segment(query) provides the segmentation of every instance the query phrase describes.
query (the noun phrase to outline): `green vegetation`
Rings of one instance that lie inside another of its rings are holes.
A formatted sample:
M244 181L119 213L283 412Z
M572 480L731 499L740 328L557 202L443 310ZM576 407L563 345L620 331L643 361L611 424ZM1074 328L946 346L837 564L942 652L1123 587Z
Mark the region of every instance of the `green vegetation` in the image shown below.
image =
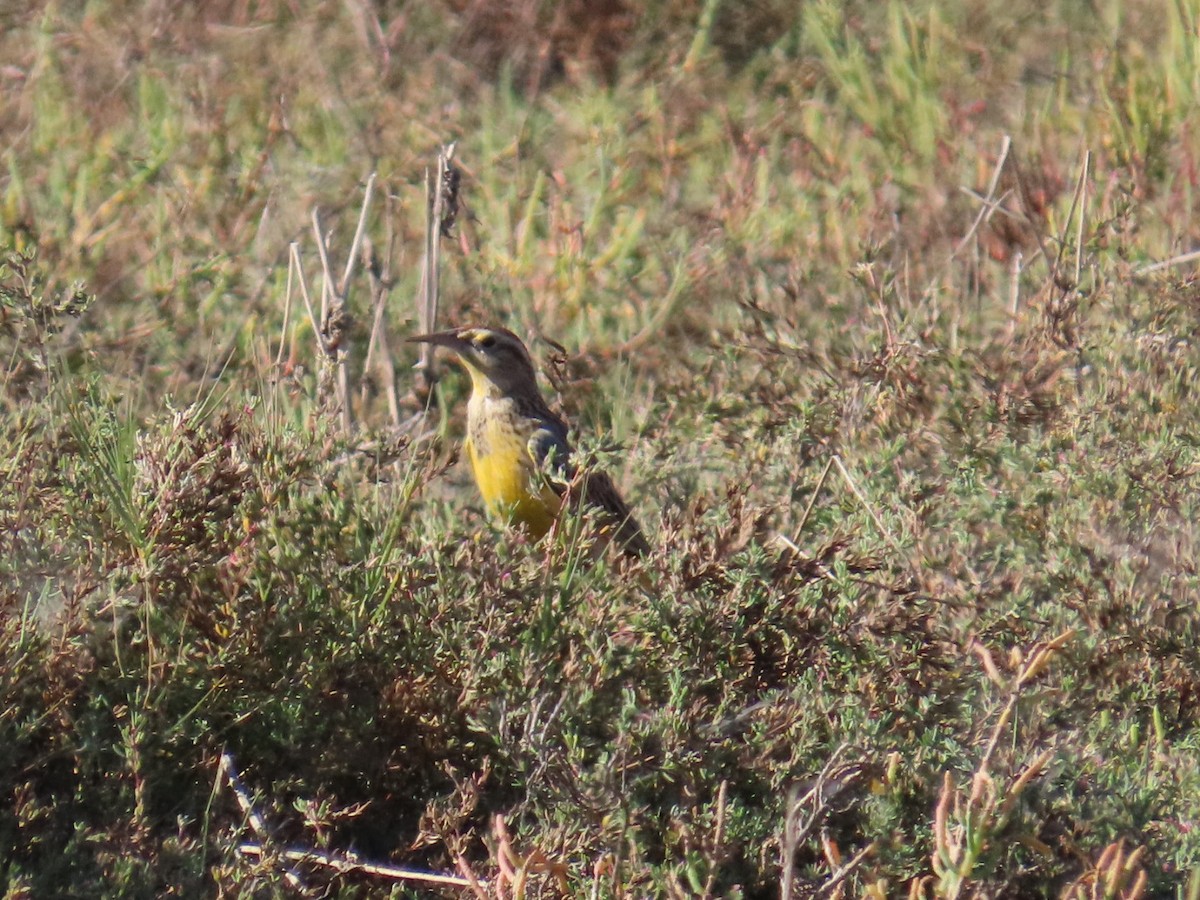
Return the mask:
M1200 416L1193 391L1200 373L1200 192L1200 2L709 0L136 3L129 0L52 0L0 8L0 436L0 885L6 898L294 895L369 896L1200 897ZM490 526L454 453L461 435L465 378L444 366L431 394L411 368L425 237L425 172L450 140L463 174L458 225L441 243L441 325L499 322L534 340L551 395L631 500L657 548L639 572L585 559L586 530L571 526L541 547ZM299 287L319 306L324 281L311 219L318 208L332 272L344 270L372 172L361 258L347 287L345 418ZM291 846L477 878L476 887L437 887L273 857ZM270 835L252 828L220 765L227 751Z

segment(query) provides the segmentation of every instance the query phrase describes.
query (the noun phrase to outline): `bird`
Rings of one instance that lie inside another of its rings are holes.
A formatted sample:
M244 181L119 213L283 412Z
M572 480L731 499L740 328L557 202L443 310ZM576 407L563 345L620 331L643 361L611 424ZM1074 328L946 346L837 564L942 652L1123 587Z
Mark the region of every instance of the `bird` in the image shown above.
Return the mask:
M471 378L472 390L467 409L467 430L464 443L477 486L490 516L525 529L535 541L542 539L551 529L563 509L580 503L598 511L603 535L614 541L628 557L642 557L651 548L632 512L607 474L593 467L579 467L573 455L566 423L550 409L538 389L535 365L523 341L509 329L498 327L465 327L414 336L407 340L443 347L452 352Z

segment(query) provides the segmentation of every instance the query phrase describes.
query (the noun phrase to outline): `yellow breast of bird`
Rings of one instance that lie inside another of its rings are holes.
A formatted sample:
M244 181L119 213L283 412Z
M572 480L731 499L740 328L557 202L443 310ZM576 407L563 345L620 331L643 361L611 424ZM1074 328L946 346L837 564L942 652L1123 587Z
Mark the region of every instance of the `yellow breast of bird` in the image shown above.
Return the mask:
M535 426L522 420L502 401L472 402L469 412L466 445L474 477L489 514L502 520L519 523L527 528L533 537L540 538L551 528L559 508L559 498L544 481L541 473L537 471L529 454L528 443Z

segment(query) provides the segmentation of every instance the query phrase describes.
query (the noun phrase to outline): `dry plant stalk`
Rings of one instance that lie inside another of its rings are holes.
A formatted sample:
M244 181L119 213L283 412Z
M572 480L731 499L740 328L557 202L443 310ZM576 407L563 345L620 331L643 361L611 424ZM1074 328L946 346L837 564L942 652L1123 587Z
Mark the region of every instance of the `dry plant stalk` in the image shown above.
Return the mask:
M351 854L339 854L308 848L288 848L279 852L279 856L291 862L302 863L333 870L340 873L355 872L395 881L404 881L460 887L482 887L478 881L473 882L463 877L400 867L388 864L364 861ZM261 857L267 855L260 844L244 843L238 846L238 852L247 856Z
M347 433L353 429L353 413L349 399L348 360L351 352L350 335L349 289L359 259L377 174L372 171L367 181L356 229L341 276L336 278L331 265L327 236L322 226L319 209L314 206L311 216L322 273L321 307L319 317L315 308L300 259L298 244L291 243L288 289L285 293L284 330L286 335L291 306L291 287L293 272L306 308L322 360L318 391L319 398L325 400L332 386L342 426ZM285 341L282 337L276 359L277 366L281 361Z
M426 169L426 184L427 194L425 244L421 288L418 297L418 327L421 334L429 334L436 330L440 287L440 238L445 236L457 213L458 169L452 164L456 143L452 142L439 150L435 176ZM419 392L427 397L437 379L434 369L434 345L423 343L416 368L420 382Z
M884 525L881 519L857 485L838 455L834 454L832 459L841 476L855 497L869 514L882 536L897 554L901 554L902 552L898 542Z
M354 430L354 408L350 400L349 365L353 350L351 339L350 288L360 263L366 270L370 288L371 327L363 360L363 374L379 363L391 421L396 428L407 431L421 416L404 421L393 356L388 339L387 303L392 283L392 250L394 235L390 216L387 221L388 235L386 257L380 260L365 232L376 183L376 172L367 178L356 227L341 273L334 272L329 233L324 229L319 208L312 209L311 217L322 277L319 308L305 276L297 244L291 244L282 336L276 354L276 366L282 366L292 305L293 283L299 291L322 359L318 395L322 399L333 396L344 431ZM453 162L456 144L451 143L439 149L436 172L426 171L427 193L425 247L417 312L420 331L428 333L436 329L439 302L440 238L448 235L458 214L459 171ZM421 395L427 396L435 380L432 347L425 345L418 366ZM364 381L359 390L360 407L366 400L368 387Z
M218 769L232 790L247 822L262 843L243 843L238 846L238 852L243 855L268 860L282 867L286 879L293 888L304 891L306 886L295 869L284 863L302 863L341 872L357 872L391 880L472 888L479 897L486 897L485 884L477 879L401 867L389 864L365 861L352 854L341 854L309 848L271 848L267 844L271 839L271 830L255 806L237 771L232 755L227 751L221 755Z
M222 753L218 766L219 774L223 776L234 794L246 820L262 842L270 841L271 836L265 820L256 808L238 773L232 754L227 750ZM294 888L302 890L305 886L296 871L288 866L284 866L283 870L286 881ZM258 855L268 857L280 855L277 853L264 852L260 845Z

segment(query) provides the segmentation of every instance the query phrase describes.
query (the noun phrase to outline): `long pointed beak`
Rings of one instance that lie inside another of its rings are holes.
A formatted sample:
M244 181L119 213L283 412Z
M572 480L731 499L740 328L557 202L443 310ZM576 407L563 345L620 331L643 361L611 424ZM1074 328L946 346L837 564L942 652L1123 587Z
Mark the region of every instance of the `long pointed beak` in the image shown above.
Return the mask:
M444 347L454 351L461 351L465 346L466 342L459 337L457 330L444 331L408 337L405 342L413 342L426 343Z

